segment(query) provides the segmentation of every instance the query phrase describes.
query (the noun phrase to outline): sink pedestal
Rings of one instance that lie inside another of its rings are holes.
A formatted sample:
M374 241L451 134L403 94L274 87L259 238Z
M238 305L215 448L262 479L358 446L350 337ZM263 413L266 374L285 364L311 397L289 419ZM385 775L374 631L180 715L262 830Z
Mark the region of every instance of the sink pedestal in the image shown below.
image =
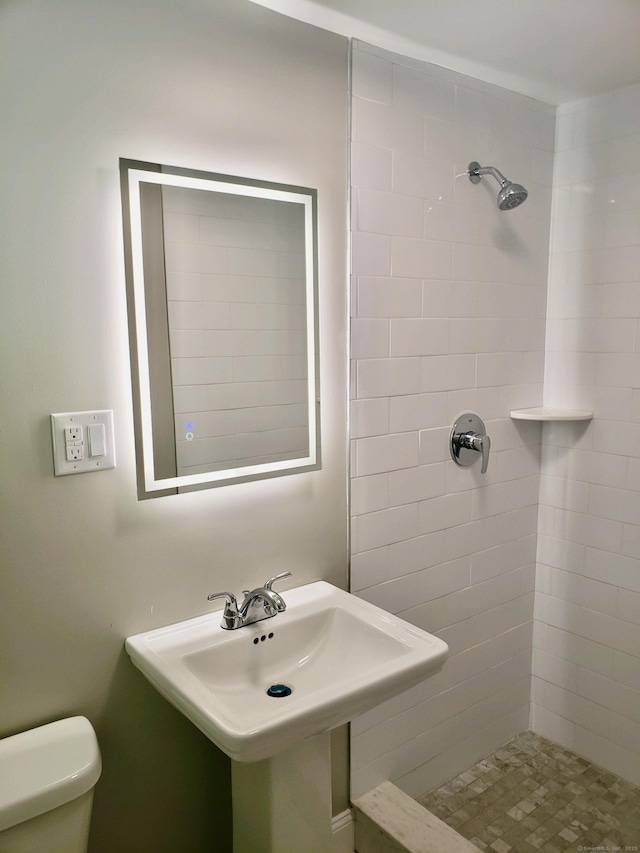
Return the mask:
M232 762L233 844L234 853L301 853L305 851L316 853L331 853L333 843L331 801L331 763L330 734L326 732L312 737L268 759L253 763Z

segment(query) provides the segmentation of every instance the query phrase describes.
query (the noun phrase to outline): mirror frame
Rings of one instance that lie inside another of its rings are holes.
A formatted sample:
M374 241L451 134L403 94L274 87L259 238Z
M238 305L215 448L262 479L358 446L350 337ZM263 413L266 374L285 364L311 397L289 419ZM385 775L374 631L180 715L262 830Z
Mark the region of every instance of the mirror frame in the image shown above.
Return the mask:
M138 498L142 499L315 470L321 467L320 440L320 399L318 335L317 238L317 189L268 182L120 158L120 170L131 372L133 397ZM284 460L171 477L158 476L155 469L153 416L150 381L151 372L148 339L145 272L142 233L140 183L174 186L275 200L304 205L307 370L308 455Z

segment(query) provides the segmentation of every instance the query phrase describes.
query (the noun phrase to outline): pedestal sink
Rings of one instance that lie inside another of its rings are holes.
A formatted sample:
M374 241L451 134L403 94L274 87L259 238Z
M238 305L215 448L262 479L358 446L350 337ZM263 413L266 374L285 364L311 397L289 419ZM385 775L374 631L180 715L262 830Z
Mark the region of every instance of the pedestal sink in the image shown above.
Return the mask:
M219 611L130 637L125 644L131 659L158 691L233 760L234 853L330 853L331 843L329 730L417 683L442 667L449 649L443 641L322 580L281 593L288 609L274 617L232 631L221 629Z

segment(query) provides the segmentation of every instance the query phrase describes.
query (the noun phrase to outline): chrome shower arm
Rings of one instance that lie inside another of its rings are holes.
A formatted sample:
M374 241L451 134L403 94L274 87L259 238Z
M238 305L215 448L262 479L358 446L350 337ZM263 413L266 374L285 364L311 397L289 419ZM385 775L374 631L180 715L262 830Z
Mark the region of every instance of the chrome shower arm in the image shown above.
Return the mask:
M470 163L468 170L470 178L473 183L478 183L482 175L491 174L502 186L508 181L505 177L497 168L490 166L481 167L480 164L474 161L475 162ZM477 180L473 181L475 177Z

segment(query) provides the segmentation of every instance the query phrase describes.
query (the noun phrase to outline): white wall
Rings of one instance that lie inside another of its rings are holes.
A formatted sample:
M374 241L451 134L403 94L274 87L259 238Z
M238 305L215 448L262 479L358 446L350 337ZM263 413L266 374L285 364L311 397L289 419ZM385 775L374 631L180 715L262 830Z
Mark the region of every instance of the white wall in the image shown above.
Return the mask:
M540 426L510 420L511 408L542 404L546 297L555 112L554 108L436 67L356 44L353 55L352 454L352 590L447 640L451 655L441 674L356 720L352 726L352 792L355 796L387 778L416 796L462 769L528 726L540 444ZM488 473L456 467L449 457L448 438L454 418L465 410L474 410L484 419L493 443ZM497 182L488 177L475 187L463 173L471 160L494 166L528 187L531 196L523 206L507 213L496 209Z
M594 411L594 421L587 425L544 425L542 462L532 717L535 730L639 785L640 779L640 418L640 174L637 155L640 148L640 85L605 96L564 105L558 112L553 204L552 251L549 296L545 395L549 405L564 405Z
M208 592L250 587L281 570L293 571L293 585L320 578L346 584L346 249L347 41L240 0L108 0L6 0L0 6L0 94L2 174L0 221L2 293L0 475L1 736L67 715L84 712L96 727L105 765L96 792L91 850L112 853L202 851L229 846L229 762L141 678L123 651L125 636L208 611ZM139 502L136 493L118 160L123 157L318 188L319 207L319 273L323 467L321 471ZM49 413L95 408L115 410L117 468L105 472L53 478Z

